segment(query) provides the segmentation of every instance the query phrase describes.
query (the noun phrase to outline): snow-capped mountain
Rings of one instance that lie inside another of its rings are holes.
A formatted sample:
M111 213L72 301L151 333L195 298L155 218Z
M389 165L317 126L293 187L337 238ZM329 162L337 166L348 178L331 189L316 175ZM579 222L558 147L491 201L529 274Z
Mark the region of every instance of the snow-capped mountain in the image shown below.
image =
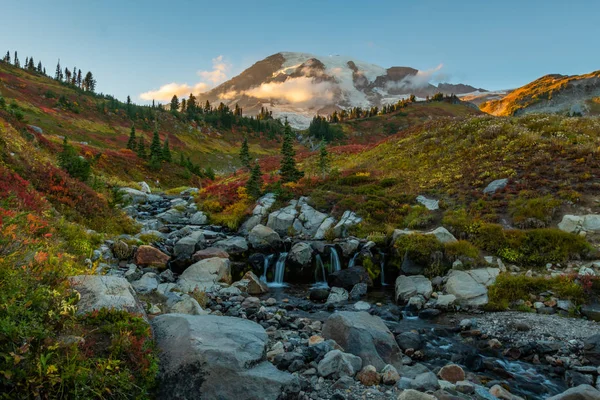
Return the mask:
M413 94L421 99L439 92L447 94L462 94L485 91L468 85L442 83L436 86L430 83L432 76L437 70L421 71L408 67L397 67L385 68L372 64L337 55L321 57L306 53L282 52L270 56L256 63L237 76L225 82L208 92L200 95L201 101L222 102L232 106L237 103L247 116L258 113L263 106L269 108L276 117L287 116L291 124L297 127L306 127L315 114L328 114L336 110L354 107L368 107L394 103Z

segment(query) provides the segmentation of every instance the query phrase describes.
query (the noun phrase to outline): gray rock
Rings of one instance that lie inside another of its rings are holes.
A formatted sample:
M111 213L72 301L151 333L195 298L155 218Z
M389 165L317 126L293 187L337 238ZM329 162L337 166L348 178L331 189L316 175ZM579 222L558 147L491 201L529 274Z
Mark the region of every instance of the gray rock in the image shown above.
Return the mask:
M161 222L167 224L184 224L190 221L188 219L185 215L185 212L177 209L170 209L156 216L156 218Z
M401 392L397 399L398 400L437 400L437 398L429 394L418 391L413 389L407 389Z
M396 336L396 341L401 349L404 351L408 349L419 350L423 347L423 341L421 337L418 333L410 331L400 333L400 334Z
M128 266L128 270L124 273L124 277L130 282L132 282L138 280L142 277L142 273L137 267L135 264L129 264Z
M426 372L416 376L411 383L411 387L416 390L423 391L434 391L440 388L438 380L436 376L433 372Z
M448 243L457 242L457 240L446 228L442 227L439 227L434 230L426 233L424 234L431 235L435 235L438 240L439 241L444 244Z
M579 232L582 228L583 221L583 217L574 215L564 215L561 221L558 225L558 228L563 231L570 233L575 233Z
M337 244L339 245L339 246L342 250L343 255L346 257L350 257L357 251L360 244L360 242L356 239L348 239Z
M334 304L349 300L349 295L347 291L343 288L339 287L332 287L327 298L326 304Z
M275 231L281 235L285 236L289 234L294 222L298 214L296 207L297 202L292 201L290 205L286 207L276 211L270 213L268 217L267 226Z
M281 239L278 233L272 229L263 225L258 224L251 230L248 236L248 241L253 248L258 250L271 249L277 249L282 243Z
M424 206L429 210L434 211L439 209L439 200L429 199L422 195L418 195L420 196L417 196L416 201Z
M197 289L201 291L205 291L213 286L218 282L231 283L231 278L230 263L228 259L215 257L215 258L204 259L188 267L181 275L178 284L182 291L187 292L191 292Z
M438 295L435 302L435 306L436 308L445 309L449 308L453 306L456 300L456 296L455 296L451 294L447 295Z
M177 241L174 247L173 252L176 257L181 257L188 258L192 256L198 248L199 244L205 240L205 238L202 232L198 231L199 232L194 232L188 236L184 237Z
M487 287L494 283L499 273L499 268L485 268L468 271L462 271L454 270L450 272L446 285L446 292L456 296L456 302L467 307L478 307L487 304L488 300L487 291Z
M396 302L400 301L405 302L412 297L416 295L420 295L427 299L430 297L433 291L432 285L430 280L424 276L420 275L409 276L401 275L396 280L395 286L396 290Z
M551 397L546 400L596 400L600 399L600 391L589 385L584 384L576 387L571 388L560 394Z
M396 368L388 363L381 371L382 381L385 385L394 385L400 380L400 376Z
M190 216L190 224L195 225L203 225L207 224L208 218L203 212L199 211L194 213L194 214Z
M295 265L304 267L310 265L312 261L313 248L309 244L302 242L295 244L291 249L288 254L287 261L288 261Z
M488 194L488 193L492 194L499 190L503 189L507 186L508 182L508 178L504 178L502 179L498 179L491 182L483 191L483 193Z
M143 308L136 299L134 290L131 285L125 278L113 276L80 275L69 277L69 282L72 288L76 290L80 295L80 299L77 305L78 309L76 314L83 314L104 308L122 310L146 316Z
M174 313L192 315L204 315L209 313L205 312L195 298L183 293L181 296L169 296L167 303L167 306L170 313Z
M320 240L324 239L327 232L335 226L336 220L332 217L328 217L322 222L314 236L315 239Z
M360 301L354 304L354 309L358 311L367 311L371 308L371 304L367 303L369 302L362 301Z
M251 217L246 221L245 221L240 230L240 234L246 234L250 232L256 225L260 224L267 215L269 210L276 201L276 197L274 193L267 193L258 200Z
M146 294L150 293L154 291L158 288L159 281L158 276L154 273L148 272L143 275L139 280L133 282L132 285L137 293Z
M363 283L358 283L353 286L351 290L349 295L350 299L355 300L357 300L361 298L367 294L368 285L366 283L362 282Z
M125 202L129 202L135 204L144 204L148 202L148 195L142 191L131 188L125 187L119 189L119 193L121 194L122 198Z
M160 352L159 392L158 397L162 399L188 399L197 398L249 400L266 399L276 400L289 392L296 393L300 390L298 379L286 372L280 371L265 359L267 339L267 334L261 326L253 322L238 318L219 316L193 316L178 314L167 314L154 318L153 325L156 342Z
M374 365L379 371L387 364L392 364L397 368L402 365L402 354L392 334L381 318L369 314L365 312L353 312L343 311L332 314L325 323L322 330L322 336L327 339L333 339L347 352L351 353L360 357L365 365Z
M319 228L323 222L328 216L327 214L320 212L316 210L312 207L305 203L303 203L300 209L300 213L297 218L293 223L294 230L299 233L313 237L317 232Z
M596 303L594 304L586 304L582 306L581 307L580 311L582 315L586 316L589 320L600 322L600 304Z
M334 227L334 232L336 237L347 237L349 229L354 226L362 222L362 218L361 218L351 211L345 211L340 220Z
M326 354L324 358L318 363L317 369L320 376L327 377L332 377L336 378L344 376L348 376L353 377L361 368L363 363L360 357L358 357L352 354L345 353L339 350L332 350Z
M233 255L240 254L246 252L248 248L247 240L242 237L237 236L233 236L233 237L215 242L213 246L225 250L228 254Z

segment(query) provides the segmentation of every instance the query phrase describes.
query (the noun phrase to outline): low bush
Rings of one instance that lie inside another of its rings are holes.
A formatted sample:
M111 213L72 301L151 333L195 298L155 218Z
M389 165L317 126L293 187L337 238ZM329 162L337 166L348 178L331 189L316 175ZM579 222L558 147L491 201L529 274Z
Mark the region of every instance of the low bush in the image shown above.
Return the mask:
M406 228L413 229L417 229L424 228L432 223L434 219L434 215L425 207L421 205L417 205L412 207L408 213L404 218L403 223Z
M522 229L546 227L551 221L557 208L561 205L561 201L556 199L549 195L542 197L535 197L531 198L520 196L513 200L509 204L509 213L512 218L515 225Z

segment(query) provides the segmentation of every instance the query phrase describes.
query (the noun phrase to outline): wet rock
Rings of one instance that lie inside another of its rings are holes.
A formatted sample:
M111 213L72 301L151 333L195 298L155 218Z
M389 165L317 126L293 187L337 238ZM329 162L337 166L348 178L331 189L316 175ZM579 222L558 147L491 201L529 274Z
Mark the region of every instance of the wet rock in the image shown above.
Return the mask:
M210 315L202 316L193 316L177 314L167 314L156 317L152 322L158 348L160 349L159 398L166 399L197 398L215 398L247 400L259 398L277 400L283 393L290 392L296 393L301 389L298 380L289 373L280 371L265 360L267 337L265 330L259 325L253 322L237 318Z
M442 312L438 309L424 309L426 310L421 310L418 315L419 318L427 320L437 318L441 313Z
M362 363L361 358L349 353L345 353L339 350L332 350L326 354L322 360L318 364L317 370L320 376L329 377L353 376L361 369Z
M375 366L378 370L383 368L387 364L391 364L397 367L402 365L402 354L393 336L381 318L369 314L365 312L351 312L343 311L334 313L328 318L323 327L322 336L327 339L332 339L342 347L345 351L361 357L364 363Z
M571 388L560 394L551 397L546 400L595 400L600 399L600 391L589 385L584 384L573 388Z
M496 398L504 400L524 400L520 397L512 394L501 386L499 385L494 385L489 389L489 393Z
M312 261L313 248L309 244L302 242L295 244L291 249L288 255L287 261L288 261L293 265L301 267L305 267L311 265Z
M381 375L377 371L375 367L371 365L367 365L360 370L355 378L360 381L363 385L368 386L373 386L378 385L381 381Z
M423 340L421 337L421 335L415 332L407 331L409 332L403 332L396 336L396 341L401 349L404 351L408 349L419 350L423 347Z
M436 376L433 372L425 372L420 374L415 377L411 383L411 387L416 390L425 391L430 391L428 390L434 391L440 388L438 380Z
M165 268L168 261L169 261L170 257L159 250L151 246L145 245L141 245L137 250L134 258L135 264L141 267L145 267L147 266L159 268Z
M372 306L368 303L363 301L360 301L354 304L354 309L358 311L368 311L371 307Z
M362 267L353 267L344 269L331 273L328 277L328 283L330 287L342 287L347 290L351 290L356 284L361 283L366 283L368 287L374 285L367 271Z
M386 385L394 385L400 380L400 376L398 372L395 367L389 364L388 364L382 369L381 374L382 382Z
M459 381L465 381L465 373L462 368L458 365L454 364L448 364L440 369L438 376L444 380L455 384Z
M310 290L309 297L311 301L319 302L323 302L326 301L329 295L329 289L321 288L315 288Z
M455 390L461 393L468 394L470 394L474 392L475 388L474 384L468 381L463 380L455 383Z
M350 292L350 299L355 300L357 300L361 298L367 294L367 290L368 288L367 284L363 282L364 283L359 283L353 286L351 291Z
M338 303L349 300L349 295L347 291L344 289L340 287L333 287L329 293L326 303L329 304L333 304Z
M270 250L268 249L276 250L281 246L282 242L279 234L272 229L266 226L260 224L253 227L248 236L248 241L253 248L259 250Z
M247 281L246 285L245 283L246 293L252 295L258 295L263 294L268 292L268 286L255 275L252 271L248 271L243 277L243 280Z
M338 244L341 249L344 256L345 257L352 257L352 256L358 249L360 245L360 242L356 239L349 239L342 241Z

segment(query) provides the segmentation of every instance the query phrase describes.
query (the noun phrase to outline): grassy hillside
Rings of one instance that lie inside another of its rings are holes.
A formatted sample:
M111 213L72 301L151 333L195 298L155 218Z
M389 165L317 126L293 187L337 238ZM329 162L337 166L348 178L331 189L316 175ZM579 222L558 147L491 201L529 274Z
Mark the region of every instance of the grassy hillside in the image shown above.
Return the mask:
M600 71L596 71L588 74L571 76L555 75L546 75L534 81L511 92L501 99L485 102L480 105L480 109L487 113L498 116L508 116L515 115L528 109L535 106L552 105L552 99L564 94L570 89L578 93L574 100L579 100L584 101L592 106L589 110L591 115L597 115L598 107L594 104L598 104L592 98L597 95L589 96L599 90L598 83L594 78L600 78Z

